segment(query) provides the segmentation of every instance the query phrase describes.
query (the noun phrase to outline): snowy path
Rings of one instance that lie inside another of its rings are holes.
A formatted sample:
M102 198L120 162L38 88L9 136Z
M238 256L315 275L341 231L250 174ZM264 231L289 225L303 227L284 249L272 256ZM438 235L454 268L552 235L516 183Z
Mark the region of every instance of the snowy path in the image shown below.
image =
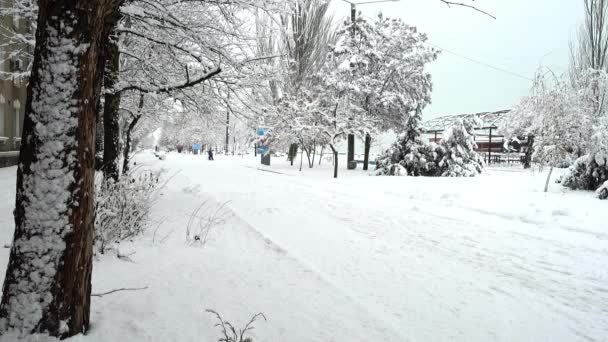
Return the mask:
M329 169L297 171L279 162L266 172L258 170L257 159L221 158L212 163L193 156L170 155L164 163L142 156L144 162L167 167L177 173L166 189L155 216L167 218L158 234L173 233L165 244L152 243L150 234L121 252L135 251L132 264L109 256L96 263L93 280L95 293L118 287L150 286L148 290L94 298L91 337L73 339L91 342L120 340L143 341L215 341L218 335L205 308L213 308L240 324L260 310L268 316L269 322L256 324L256 341L559 341L605 341L608 334L608 231L604 223L607 203L596 200L589 194L556 192L544 194L534 190L543 186L542 175L498 172L476 179L431 179L368 177L357 170L333 181ZM213 240L203 248L184 245L185 228L193 208L209 198L216 203L228 202L231 218L213 233ZM11 194L2 197L0 223L9 222ZM2 229L0 237L10 240L10 230ZM2 250L0 257L6 260L8 250Z
M226 182L205 182L203 189L219 201L230 200L230 206L261 233L307 265L394 329L415 340L601 340L608 335L608 278L604 267L608 258L608 239L605 231L592 219L589 226L570 226L568 220L543 219L543 211L551 211L550 218L568 215L557 202L554 208L539 200L538 216L497 213L481 200L473 208L453 203L448 189L435 200L427 193L419 197L408 192L408 181L402 191L381 186L386 180L366 179L352 178L335 182L330 179L311 180L307 178L280 176L238 167L226 168L218 164L204 167L205 179L231 179Z

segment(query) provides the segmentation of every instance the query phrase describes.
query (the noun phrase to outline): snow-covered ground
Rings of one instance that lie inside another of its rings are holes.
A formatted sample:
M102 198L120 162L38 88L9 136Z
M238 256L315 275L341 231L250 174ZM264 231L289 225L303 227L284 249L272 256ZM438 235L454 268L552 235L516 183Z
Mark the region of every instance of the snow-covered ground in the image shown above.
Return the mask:
M483 176L469 179L371 177L361 171L346 171L341 163L340 179L332 179L329 162L309 171L305 164L302 172L276 157L271 167L261 167L255 157L218 157L212 163L203 156L170 154L161 162L145 151L137 157L139 166L167 168L172 177L155 209L155 224L146 235L131 244L122 244L120 254L130 255L131 261L120 260L111 255L100 256L94 267L94 293L118 288L149 286L146 290L116 293L93 299L92 328L88 337L76 337L69 341L216 341L219 335L213 317L204 310L213 308L240 327L255 313L264 312L269 322L258 321L252 334L256 342L395 341L606 341L608 334L608 202L595 199L592 193L570 192L552 182L550 193L542 193L545 174L514 169L490 169ZM209 210L226 202L226 222L212 231L211 240L203 247L186 244L186 228L192 212L206 200ZM15 168L0 169L0 244L11 243ZM0 249L0 278L4 275L9 249Z

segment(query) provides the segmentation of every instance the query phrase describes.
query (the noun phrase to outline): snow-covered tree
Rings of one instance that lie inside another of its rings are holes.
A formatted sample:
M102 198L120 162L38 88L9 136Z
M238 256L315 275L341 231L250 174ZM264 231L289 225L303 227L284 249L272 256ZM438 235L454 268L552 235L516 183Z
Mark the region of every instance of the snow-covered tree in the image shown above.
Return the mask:
M377 159L377 175L441 176L448 177L469 177L478 175L482 172L484 163L482 158L476 151L477 147L474 138L474 127L480 124L472 120L456 120L453 125L446 130L440 143L430 143L421 136L420 122L421 118L420 109L410 119L406 126L405 132L399 136L396 142Z
M349 85L347 90L350 100L363 110L364 115L374 119L376 123L374 130L379 132L388 130L401 131L408 120L408 116L429 103L432 86L430 74L426 70L427 65L436 59L438 51L425 45L426 35L418 33L416 28L408 25L399 19L391 19L380 14L371 21L359 13L354 22L345 21L337 32L338 41L332 48L333 57L341 60L338 73L339 81ZM363 134L366 138L366 159L367 161L371 142L370 130Z
M118 34L110 35L118 27L130 28L117 24L122 16L119 8L134 9L132 0L38 0L36 31L33 55L18 173L14 237L0 305L0 334L13 336L39 333L65 337L85 332L89 325L92 259L95 133L105 64L108 58L105 48L122 37ZM196 30L182 23L195 23L199 34L212 18L214 24L226 25L227 21L217 20L217 14L231 14L232 24L241 25L235 6L241 5L245 8L266 8L286 5L282 0L248 0L225 2L198 2L202 7L179 20L167 10L168 6L181 6L180 14L187 15L187 6L193 6L194 1L147 1L127 15L131 18L131 29L145 30L146 24L158 30L144 31L148 44L139 44L147 54L131 53L130 58L140 61L139 66L151 66L141 73L131 70L135 76L150 72L149 78L120 79L111 87L106 87L106 93L132 93L134 100L144 95L178 92L188 85L200 85L227 63L234 68L249 64L247 54L236 48L239 42L222 46L227 48L219 53L212 48L233 39L228 30L210 36L223 38L222 42L205 41L198 35L190 35ZM232 76L223 82L242 85L242 78ZM251 93L252 84L247 82L242 93ZM254 80L254 71L250 71L247 80ZM156 36L158 49L151 49ZM171 73L159 73L163 67ZM185 98L195 95L182 93ZM167 58L172 51L175 58ZM137 24L133 18L141 18Z
M0 334L14 336L37 333L60 337L67 337L87 331L89 324L92 261L94 171L95 125L97 111L100 59L105 28L119 8L121 1L111 0L63 0L51 1L39 0L38 7L36 45L29 83L17 180L14 237L4 284L2 301L0 307Z
M509 115L502 130L507 138L526 136L534 136L532 147L533 157L536 161L546 165L560 166L566 164L571 164L572 160L589 150L589 138L593 133L593 122L598 120L594 108L594 100L588 96L591 90L590 83L598 81L597 74L591 71L579 76L580 80L573 84L566 75L559 77L544 69L539 69L530 95L524 97Z
M581 72L574 77L572 75L556 76L542 68L537 75L530 95L525 97L509 115L504 132L507 137L526 135L533 136L532 155L534 161L551 168L572 164L577 157L583 158L573 164L571 173L562 180L564 185L573 188L582 188L594 191L605 180L600 176L605 173L603 158L607 145L603 137L605 130L606 113L602 110L604 98L607 93L608 77L604 71L589 69ZM589 175L589 179L580 179L585 175Z
M459 119L454 121L453 125L444 132L443 137L440 144L444 151L444 155L438 165L442 172L441 176L448 177L472 177L482 173L484 164L483 159L476 150L477 148L474 137L474 127L480 125L470 120L464 121Z
M443 149L438 145L434 143L430 143L423 138L421 126L422 117L421 110L417 109L407 120L404 131L391 146L377 158L376 163L377 175L400 175L423 176L440 176L440 171L438 167L438 163L444 155Z

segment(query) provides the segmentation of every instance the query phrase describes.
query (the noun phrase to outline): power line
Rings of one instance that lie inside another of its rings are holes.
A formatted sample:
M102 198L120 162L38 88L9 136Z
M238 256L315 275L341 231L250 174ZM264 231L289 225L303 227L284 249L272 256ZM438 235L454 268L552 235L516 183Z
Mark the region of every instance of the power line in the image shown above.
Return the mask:
M463 55L435 45L427 42L424 44L426 44L441 51L446 52L455 56L466 60L476 64L481 65L494 70L519 78L529 81L535 81L528 77L506 69L500 67L494 66L484 62L468 57Z

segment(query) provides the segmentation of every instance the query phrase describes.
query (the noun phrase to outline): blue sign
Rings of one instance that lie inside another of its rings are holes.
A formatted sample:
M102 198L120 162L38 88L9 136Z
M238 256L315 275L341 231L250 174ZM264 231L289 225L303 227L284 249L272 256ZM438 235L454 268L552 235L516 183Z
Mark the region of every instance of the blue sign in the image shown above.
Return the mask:
M200 144L192 144L192 150L200 150L201 147Z
M263 145L259 145L257 148L257 153L262 155L266 155L269 151L269 150L268 146Z
M259 141L257 149L257 153L262 155L264 156L268 154L269 152L269 146L265 145L263 136L270 128L264 127L259 127L257 130L257 134L259 138Z

